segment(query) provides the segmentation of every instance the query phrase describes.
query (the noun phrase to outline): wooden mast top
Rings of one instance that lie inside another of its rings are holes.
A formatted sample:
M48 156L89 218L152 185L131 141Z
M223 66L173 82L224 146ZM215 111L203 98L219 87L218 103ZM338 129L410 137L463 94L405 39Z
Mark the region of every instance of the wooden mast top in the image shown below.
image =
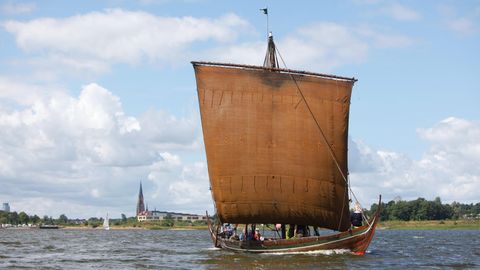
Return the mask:
M269 68L274 68L278 69L279 67L278 59L276 53L276 49L275 44L273 40L273 36L271 32L269 33L267 50L264 61L263 66Z

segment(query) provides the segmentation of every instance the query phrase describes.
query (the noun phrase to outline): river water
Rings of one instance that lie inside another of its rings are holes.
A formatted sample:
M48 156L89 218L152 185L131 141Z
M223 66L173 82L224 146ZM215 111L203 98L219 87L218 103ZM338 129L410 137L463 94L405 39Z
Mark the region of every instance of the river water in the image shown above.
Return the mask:
M312 269L480 269L480 231L470 230L461 231L429 230L378 230L365 256L357 256L340 252L323 252L319 253L260 255L233 253L213 248L207 230L181 231L137 230L33 230L0 229L0 269L220 269L293 269L297 270Z

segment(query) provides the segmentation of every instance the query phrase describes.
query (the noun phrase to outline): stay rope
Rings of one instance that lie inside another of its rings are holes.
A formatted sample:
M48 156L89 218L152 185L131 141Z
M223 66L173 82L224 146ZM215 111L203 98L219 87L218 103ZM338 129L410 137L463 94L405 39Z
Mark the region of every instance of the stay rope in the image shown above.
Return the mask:
M331 146L328 142L323 130L319 124L305 97L301 89L298 84L298 83L293 74L289 73L289 74L305 104L317 127L320 133L324 143L327 147L329 153L336 166L347 186L348 190L352 195L356 202L360 204L358 200L350 186L348 179L343 172L338 162ZM276 50L279 55L282 62L286 69L288 68L277 46L275 46ZM342 206L342 214L345 207L345 197L344 195ZM342 221L343 215L340 215L340 219L338 228L340 228ZM335 81L337 89L338 89L337 81ZM363 207L362 210L363 213Z

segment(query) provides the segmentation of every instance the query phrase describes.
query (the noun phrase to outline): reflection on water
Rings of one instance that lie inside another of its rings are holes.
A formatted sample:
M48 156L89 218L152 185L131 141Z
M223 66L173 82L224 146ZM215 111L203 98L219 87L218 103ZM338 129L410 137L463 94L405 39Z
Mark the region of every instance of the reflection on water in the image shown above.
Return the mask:
M36 269L204 269L296 269L416 269L480 269L480 239L478 231L418 231L412 230L408 231L378 230L366 256L356 256L343 251L311 252L299 254L253 254L233 253L213 248L207 231L182 231L114 230L109 231L99 230L21 230L1 229L0 234L0 268L9 269L13 268Z

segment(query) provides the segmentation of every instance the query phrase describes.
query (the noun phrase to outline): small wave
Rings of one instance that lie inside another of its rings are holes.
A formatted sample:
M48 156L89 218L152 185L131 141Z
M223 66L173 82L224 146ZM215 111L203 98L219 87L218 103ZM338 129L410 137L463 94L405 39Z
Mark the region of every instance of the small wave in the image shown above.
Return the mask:
M421 236L413 236L414 239L422 239L425 237Z
M42 247L47 250L53 250L57 248L53 245L49 245Z
M221 248L214 247L210 247L208 248L203 249L205 250L212 251L221 250Z
M265 253L261 254L264 255L285 255L294 254L313 255L326 255L328 256L340 254L349 254L353 253L349 250L347 249L334 249L330 250L323 250L307 251L287 252L283 252Z
M11 246L18 246L22 245L22 243L18 241L0 241L1 246L2 245Z

